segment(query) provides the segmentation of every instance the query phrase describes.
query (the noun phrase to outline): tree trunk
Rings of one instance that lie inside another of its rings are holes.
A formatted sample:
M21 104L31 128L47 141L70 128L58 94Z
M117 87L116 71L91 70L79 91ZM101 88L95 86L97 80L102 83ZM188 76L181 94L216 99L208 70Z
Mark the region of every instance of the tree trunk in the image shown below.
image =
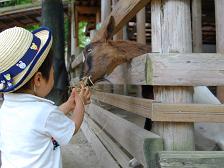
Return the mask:
M42 25L45 26L49 27L52 31L53 37L53 50L54 60L53 58L54 71L55 79L54 77L55 82L54 87L50 94L49 94L48 98L52 100L58 105L60 104L67 99L68 77L65 65L64 56L64 16L63 5L61 0L42 0Z

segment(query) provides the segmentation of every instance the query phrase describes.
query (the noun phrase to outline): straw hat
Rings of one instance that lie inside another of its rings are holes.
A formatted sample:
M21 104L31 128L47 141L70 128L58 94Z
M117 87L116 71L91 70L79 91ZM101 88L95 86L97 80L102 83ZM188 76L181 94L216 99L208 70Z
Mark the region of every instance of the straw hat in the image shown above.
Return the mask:
M10 28L0 33L0 92L12 92L17 90L21 87L32 78L32 77L37 71L41 65L44 61L51 47L52 43L52 36L50 31L47 27L42 27L32 32L30 32L23 28L19 27L13 27L15 28Z

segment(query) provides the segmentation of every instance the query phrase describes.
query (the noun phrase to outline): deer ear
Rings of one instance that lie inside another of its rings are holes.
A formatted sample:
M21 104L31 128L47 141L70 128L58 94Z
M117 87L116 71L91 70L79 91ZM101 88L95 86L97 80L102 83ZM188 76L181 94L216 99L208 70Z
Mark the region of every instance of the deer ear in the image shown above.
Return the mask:
M102 42L106 42L111 39L112 39L115 25L115 21L113 16L110 16L109 20L107 20L106 24L105 22L106 26L105 27L100 29L91 41L93 44L93 42L97 42L101 41Z
M104 37L107 42L109 40L112 39L115 25L115 21L113 16L111 16L106 27L106 31L104 33Z

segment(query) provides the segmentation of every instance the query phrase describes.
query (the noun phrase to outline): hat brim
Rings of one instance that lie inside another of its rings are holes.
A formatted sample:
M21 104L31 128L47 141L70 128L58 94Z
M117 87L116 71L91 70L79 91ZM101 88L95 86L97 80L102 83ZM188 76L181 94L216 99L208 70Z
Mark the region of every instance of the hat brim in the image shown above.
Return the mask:
M32 32L35 36L39 38L41 42L38 53L36 55L32 61L23 71L13 78L13 88L6 89L2 92L13 92L17 90L23 86L23 85L29 81L38 70L46 58L48 54L52 44L52 37L51 32L48 28L44 27L42 27Z

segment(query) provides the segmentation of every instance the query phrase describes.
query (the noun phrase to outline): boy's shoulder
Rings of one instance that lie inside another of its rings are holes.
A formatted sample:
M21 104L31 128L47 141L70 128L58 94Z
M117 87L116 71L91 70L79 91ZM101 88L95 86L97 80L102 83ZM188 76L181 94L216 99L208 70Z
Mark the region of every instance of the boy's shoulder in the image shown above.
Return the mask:
M28 94L6 94L5 97L4 103L6 107L16 107L16 109L19 109L23 111L37 111L35 112L41 111L50 112L57 109L58 108L54 103L54 102L47 99L43 98Z

